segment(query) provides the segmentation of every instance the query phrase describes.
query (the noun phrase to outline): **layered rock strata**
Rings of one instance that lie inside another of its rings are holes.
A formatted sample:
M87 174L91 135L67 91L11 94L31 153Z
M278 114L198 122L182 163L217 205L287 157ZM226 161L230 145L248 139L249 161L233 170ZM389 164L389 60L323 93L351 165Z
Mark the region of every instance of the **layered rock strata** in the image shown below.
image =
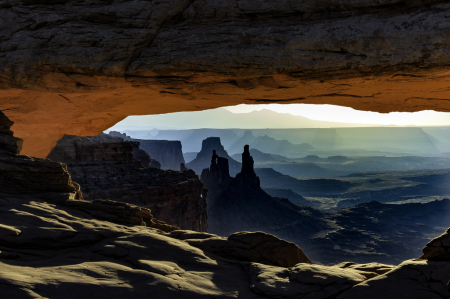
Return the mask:
M377 1L355 0L343 2L307 0L299 2L285 1L256 1L169 0L160 4L136 0L101 2L92 7L85 2L59 1L2 1L0 28L3 39L0 43L0 110L8 110L17 122L16 132L25 140L24 153L45 158L63 134L82 135L96 135L130 115L200 110L246 103L306 103L342 105L357 109L380 112L433 110L450 111L447 90L450 60L448 36L450 32L448 17L450 4L442 0L412 1Z
M144 152L139 149L139 142L125 141L121 138L100 135L100 137L89 137L67 136L58 141L57 145L48 157L49 159L67 163L69 172L81 185L85 198L89 200L113 200L127 203L150 209L155 218L180 228L198 231L207 231L206 211L203 184L192 171L177 172L173 171L166 171L149 167L148 162L145 168L142 162L143 158L136 159L134 154ZM148 154L145 162L149 161Z
M64 199L83 199L80 187L77 183L73 182L65 164L55 162L45 159L34 158L27 156L20 155L22 147L23 140L12 135L14 135L10 128L14 123L0 110L0 193L23 194L33 194L35 197L41 195Z
M147 153L152 157L151 164L152 167L161 168L165 170L174 170L179 171L181 163L185 164L184 158L182 152L182 145L180 141L155 140L135 139L130 137L125 134L127 133L122 133L115 131L110 131L108 134L111 136L121 138L126 141L132 141L139 142L140 148Z
M27 156L20 155L22 140L13 136L13 132L9 128L14 124L0 110L0 124L1 128L0 137L0 207L5 207L5 202L14 201L21 203L33 200L43 200L52 204L58 204L78 210L97 218L123 224L148 226L161 229L165 231L171 231L178 228L171 226L153 218L150 210L126 203L103 200L85 201L78 183L73 182L65 164L44 159L34 158ZM13 232L20 236L21 232L8 226L2 226L0 223L2 236L14 236ZM91 151L80 153L86 160L95 159L96 153ZM124 159L129 159L131 155L123 155ZM48 205L48 203L41 202L37 205ZM12 219L13 223L18 219Z

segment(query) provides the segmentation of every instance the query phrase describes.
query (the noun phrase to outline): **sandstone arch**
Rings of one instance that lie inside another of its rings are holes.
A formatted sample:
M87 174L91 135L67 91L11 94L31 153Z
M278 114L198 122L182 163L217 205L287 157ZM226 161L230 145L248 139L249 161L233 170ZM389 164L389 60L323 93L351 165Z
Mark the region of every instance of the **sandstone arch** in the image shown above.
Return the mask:
M14 132L25 140L23 153L44 158L62 134L95 135L129 115L201 110L243 103L302 103L333 104L379 112L433 110L450 112L450 4L437 0L401 1L333 0L277 1L226 0L94 1L9 0L0 3L0 35L0 109L15 121Z

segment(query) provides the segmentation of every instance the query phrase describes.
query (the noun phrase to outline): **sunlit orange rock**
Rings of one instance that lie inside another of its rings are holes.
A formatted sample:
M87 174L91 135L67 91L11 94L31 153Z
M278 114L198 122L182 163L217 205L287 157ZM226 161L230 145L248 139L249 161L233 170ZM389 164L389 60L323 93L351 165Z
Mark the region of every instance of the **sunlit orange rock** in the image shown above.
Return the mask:
M449 85L450 81L450 22L447 17L450 7L447 1L432 0L412 1L321 1L311 0L297 1L241 0L207 1L168 0L157 2L136 0L100 2L94 5L66 0L55 1L10 1L1 8L0 33L0 109L16 122L14 130L24 141L23 153L44 158L63 134L82 135L95 135L130 115L201 110L244 103L300 103L331 104L378 112L431 110L450 111Z

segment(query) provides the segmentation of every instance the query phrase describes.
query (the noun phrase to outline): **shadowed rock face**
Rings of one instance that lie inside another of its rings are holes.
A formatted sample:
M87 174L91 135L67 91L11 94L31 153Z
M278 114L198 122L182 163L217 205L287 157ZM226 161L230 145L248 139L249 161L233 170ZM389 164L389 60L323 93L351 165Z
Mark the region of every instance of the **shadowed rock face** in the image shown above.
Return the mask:
M16 122L16 134L25 140L24 153L45 158L63 134L94 136L129 115L150 114L198 110L245 103L307 103L343 105L362 110L385 112L430 110L450 111L447 91L450 54L448 11L450 4L441 0L413 1L319 1L313 0L297 1L165 0L159 3L139 0L125 1L120 0L96 2L92 6L83 1L27 1L14 0L1 3L0 33L4 37L0 43L0 110L8 111Z
M86 200L112 200L131 204L150 209L155 218L180 228L198 231L207 231L206 211L203 185L193 171L178 172L161 170L156 168L149 167L150 160L148 154L139 149L139 143L132 141L122 141L124 139L102 134L98 137L89 137L67 136L60 140L48 157L52 160L67 163L69 172L75 180L79 181ZM134 157L138 153L139 160Z
M203 170L210 165L212 165L211 154L214 152L217 156L228 160L227 162L219 162L222 163L226 163L227 165L222 164L229 171L228 176L237 174L241 170L242 164L232 159L225 150L221 142L219 137L210 137L202 141L202 146L201 150L193 161L186 163L186 167L195 171L196 173L201 174ZM223 168L220 170L225 171L225 169ZM216 162L213 163L216 165ZM220 159L217 161L221 161Z
M255 172L254 169L254 162L252 157L250 154L248 145L244 145L244 151L242 154L242 169L240 173L236 175L236 181L240 183L241 184L250 186L254 188L260 188L260 182L259 177L257 177Z
M150 140L130 139L140 143L140 148L150 155L154 159L160 164L160 168L166 170L173 170L180 171L180 164L185 162L182 152L182 146L180 141L154 140ZM154 161L152 165L157 164Z
M51 161L47 159L41 159L20 155L23 141L19 138L14 137L13 133L10 129L14 123L0 110L0 197L2 193L20 194L32 194L37 197L41 195L58 199L83 199L80 187L77 183L73 182L65 164Z

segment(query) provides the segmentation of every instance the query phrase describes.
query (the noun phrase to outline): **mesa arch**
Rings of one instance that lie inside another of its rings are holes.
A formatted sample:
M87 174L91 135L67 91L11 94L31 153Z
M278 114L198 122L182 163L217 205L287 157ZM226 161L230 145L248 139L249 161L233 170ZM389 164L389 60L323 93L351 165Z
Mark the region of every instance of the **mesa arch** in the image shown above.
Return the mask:
M450 112L450 4L437 0L408 1L394 0L388 1L344 0L338 2L330 0L279 1L259 0L189 0L131 1L13 0L0 3L0 34L4 37L0 42L0 109L15 122L14 132L25 140L23 154L45 158L62 134L96 135L129 115L148 114L201 110L243 103L299 103L332 104L379 112L432 110Z

